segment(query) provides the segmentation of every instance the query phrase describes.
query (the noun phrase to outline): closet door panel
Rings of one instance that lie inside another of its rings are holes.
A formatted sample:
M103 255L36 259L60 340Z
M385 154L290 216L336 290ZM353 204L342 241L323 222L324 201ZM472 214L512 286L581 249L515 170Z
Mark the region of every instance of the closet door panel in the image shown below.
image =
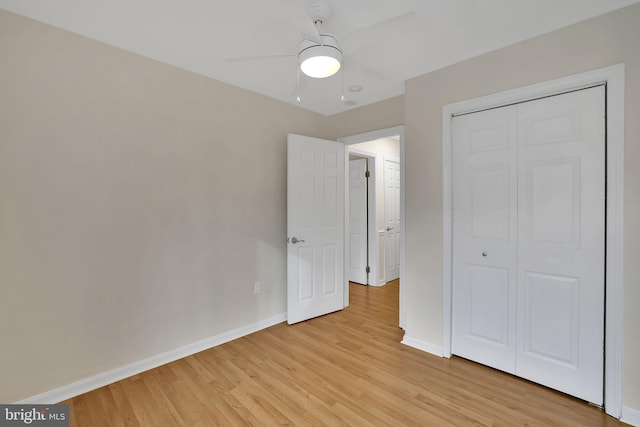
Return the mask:
M482 112L454 118L453 134L454 138L454 192L453 317L453 353L513 374L515 367L515 299L516 263L516 190L516 109L512 107Z
M602 404L603 387L604 305L605 181L605 133L604 88L598 87L529 102L518 105L518 190L519 195L518 218L518 285L516 374L523 377L597 404Z

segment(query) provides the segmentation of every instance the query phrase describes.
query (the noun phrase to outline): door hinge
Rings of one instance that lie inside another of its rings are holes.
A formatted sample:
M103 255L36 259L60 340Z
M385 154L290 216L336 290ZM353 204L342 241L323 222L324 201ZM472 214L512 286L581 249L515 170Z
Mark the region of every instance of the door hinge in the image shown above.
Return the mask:
M370 177L370 172L368 169L365 173L365 177L368 178Z
M366 269L366 273L369 274L371 269L370 270L370 266L367 266Z

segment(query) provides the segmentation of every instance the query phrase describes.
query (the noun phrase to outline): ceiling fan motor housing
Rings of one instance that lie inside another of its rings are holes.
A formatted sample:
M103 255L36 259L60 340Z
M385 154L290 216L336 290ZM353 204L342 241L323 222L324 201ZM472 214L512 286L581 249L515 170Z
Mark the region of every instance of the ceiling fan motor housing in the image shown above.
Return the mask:
M324 23L331 17L332 13L332 9L330 5L326 3L318 2L314 2L316 3L311 4L308 9L309 15L312 20L316 25Z

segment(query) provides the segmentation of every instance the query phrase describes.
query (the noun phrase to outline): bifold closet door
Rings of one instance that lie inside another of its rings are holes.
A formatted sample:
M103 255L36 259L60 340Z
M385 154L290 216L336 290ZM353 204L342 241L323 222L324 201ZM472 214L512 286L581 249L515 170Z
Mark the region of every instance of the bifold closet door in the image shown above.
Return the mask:
M525 378L597 404L603 402L605 192L605 118L604 87L597 87L453 118L453 353Z
M517 321L516 371L517 375L597 404L603 404L603 394L605 223L605 88L602 86L524 103L518 105L518 179L519 193Z
M453 128L453 249L453 302L452 349L455 354L510 373L515 373L516 294L517 216L517 152L516 147L517 127L516 107L505 107L456 117Z

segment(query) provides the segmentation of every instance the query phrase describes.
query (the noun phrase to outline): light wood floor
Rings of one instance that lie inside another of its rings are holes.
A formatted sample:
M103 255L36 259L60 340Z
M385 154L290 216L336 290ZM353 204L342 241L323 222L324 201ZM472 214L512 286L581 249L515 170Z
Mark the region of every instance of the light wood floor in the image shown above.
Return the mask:
M420 426L475 425L512 426L516 425L601 426L624 425L596 408L562 394L459 358L442 359L399 344L404 333L397 327L398 311L398 282L393 282L379 289L351 284L351 305L343 311L291 326L285 323L132 377L64 402L70 404L71 426L209 426L242 425L264 426L277 425Z

